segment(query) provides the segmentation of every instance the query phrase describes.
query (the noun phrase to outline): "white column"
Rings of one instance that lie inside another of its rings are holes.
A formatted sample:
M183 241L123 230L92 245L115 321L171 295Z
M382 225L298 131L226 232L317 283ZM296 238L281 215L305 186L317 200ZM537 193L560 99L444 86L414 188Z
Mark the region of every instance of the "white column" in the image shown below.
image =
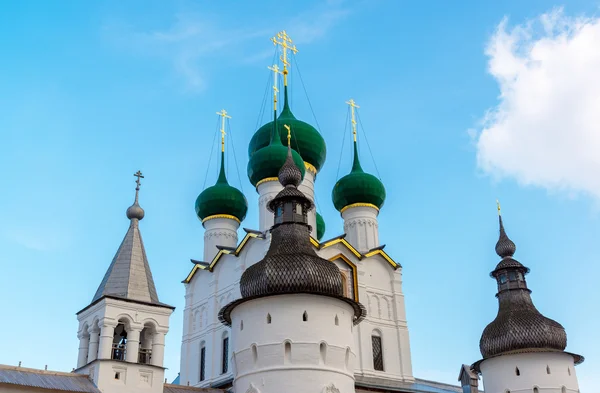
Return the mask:
M88 332L84 331L78 335L79 341L79 348L77 364L77 368L82 367L87 364L87 359L89 347L90 336Z
M346 234L346 240L360 252L365 252L379 246L378 229L378 220L377 222L378 211L375 207L369 206L354 206L343 211L342 216L344 220L344 230Z
M152 355L151 364L157 366L162 367L164 358L164 347L165 333L158 332L153 335L152 351Z
M315 203L315 176L317 175L307 168L305 174L304 178L302 182L298 188L302 193L314 203ZM308 212L308 223L311 227L311 236L316 239L317 238L316 217L316 211L317 213L316 207Z
M235 248L237 246L238 238L237 231L240 225L236 220L229 218L214 218L204 221L203 225L205 229L204 238L204 262L210 262L218 252L217 246L222 246Z
M272 180L260 184L257 188L259 195L259 230L262 232L268 231L273 226L274 220L274 216L272 212L267 209L268 204L283 188L278 180Z
M127 333L126 350L125 354L126 356L125 361L133 363L138 363L138 358L140 342L140 335L141 329L131 328Z
M100 332L96 325L95 326L90 328L89 332L90 336L89 343L89 347L87 359L87 363L89 363L97 359L98 352L99 336Z
M112 346L114 337L114 331L115 325L108 323L103 323L101 331L98 352L98 359L111 359Z

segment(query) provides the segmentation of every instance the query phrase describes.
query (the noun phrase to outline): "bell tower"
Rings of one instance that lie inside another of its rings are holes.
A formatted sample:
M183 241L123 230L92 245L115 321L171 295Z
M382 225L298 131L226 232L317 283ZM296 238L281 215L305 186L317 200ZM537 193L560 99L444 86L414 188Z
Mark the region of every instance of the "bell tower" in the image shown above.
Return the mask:
M139 228L139 222L143 219L145 212L138 203L140 182L144 175L137 171L135 202L125 211L130 223L128 230L90 304L77 313L79 324L78 337L80 341L76 372L89 375L94 384L104 393L114 393L126 391L132 393L163 393L164 369L163 365L165 336L169 327L169 318L175 308L159 301Z

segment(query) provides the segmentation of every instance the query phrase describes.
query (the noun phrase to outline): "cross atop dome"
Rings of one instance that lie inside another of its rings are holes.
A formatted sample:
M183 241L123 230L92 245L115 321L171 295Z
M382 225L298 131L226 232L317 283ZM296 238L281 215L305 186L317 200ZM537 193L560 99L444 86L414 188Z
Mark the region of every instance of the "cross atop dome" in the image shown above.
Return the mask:
M290 63L288 61L287 57L288 53L286 52L289 50L295 55L298 51L295 45L292 45L293 42L284 29L275 36L270 39L277 47L277 45L281 46L283 52L280 58L284 66L283 70L284 80L284 86L287 86L287 76L288 72L287 67Z

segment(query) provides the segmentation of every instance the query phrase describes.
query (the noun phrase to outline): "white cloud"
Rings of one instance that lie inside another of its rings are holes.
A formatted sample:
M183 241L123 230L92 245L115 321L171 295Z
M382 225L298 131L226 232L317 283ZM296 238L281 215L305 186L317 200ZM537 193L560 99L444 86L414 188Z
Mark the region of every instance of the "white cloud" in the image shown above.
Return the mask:
M521 184L537 186L569 193L581 193L600 198L600 18L573 18L565 16L562 9L556 9L522 25L510 27L506 19L501 22L487 45L486 54L489 58L489 71L499 84L500 89L499 104L485 114L482 128L475 134L478 166L485 172L499 178L508 177L516 178Z

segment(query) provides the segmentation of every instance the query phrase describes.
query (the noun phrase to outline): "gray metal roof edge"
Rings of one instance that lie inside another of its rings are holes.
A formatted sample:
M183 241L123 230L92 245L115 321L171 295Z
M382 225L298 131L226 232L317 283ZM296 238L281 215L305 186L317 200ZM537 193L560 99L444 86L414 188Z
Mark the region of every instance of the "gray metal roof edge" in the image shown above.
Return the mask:
M78 315L98 303L105 298L110 299L121 300L126 302L135 303L152 306L167 308L172 310L176 310L176 307L163 303L157 302L159 303L146 302L138 300L130 299L125 298L113 295L103 295L95 301L91 303L87 306L76 313Z

